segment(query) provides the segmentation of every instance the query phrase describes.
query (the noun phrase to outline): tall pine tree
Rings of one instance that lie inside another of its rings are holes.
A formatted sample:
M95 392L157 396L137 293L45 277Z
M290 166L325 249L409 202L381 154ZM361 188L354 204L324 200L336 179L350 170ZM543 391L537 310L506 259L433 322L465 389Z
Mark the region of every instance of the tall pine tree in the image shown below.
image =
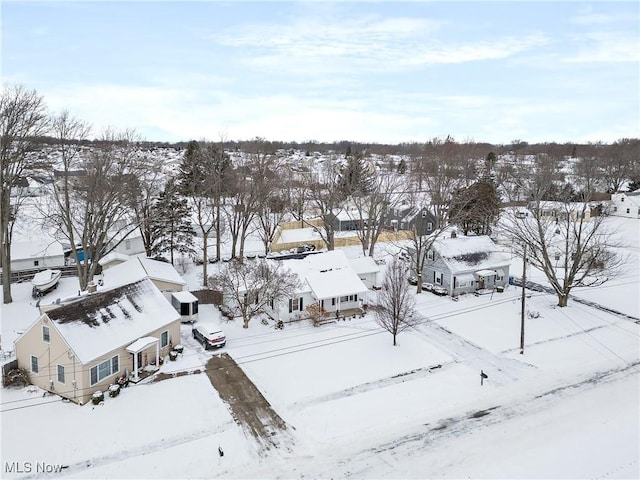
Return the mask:
M178 187L173 179L170 179L153 207L152 226L153 237L158 239L151 249L153 253L159 255L169 251L171 264L174 264L174 253L190 254L194 253L193 244L193 239L195 232L192 226L188 204L187 200L180 197Z

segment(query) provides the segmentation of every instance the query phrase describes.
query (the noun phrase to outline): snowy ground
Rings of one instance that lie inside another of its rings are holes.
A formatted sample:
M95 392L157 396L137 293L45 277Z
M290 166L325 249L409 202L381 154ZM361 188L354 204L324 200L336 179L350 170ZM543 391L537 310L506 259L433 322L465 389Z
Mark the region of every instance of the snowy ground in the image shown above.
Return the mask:
M391 336L366 316L315 328L306 323L293 324L280 331L253 321L247 331L237 322L224 322L213 306L201 306L200 316L221 324L229 340L224 350L233 356L284 420L295 428L293 450L264 453L237 425L204 374L197 373L125 389L119 397L106 399L104 405L79 407L42 394L39 389L2 389L2 478L43 477L36 462L67 465L60 475L72 478L471 478L640 478L640 326L632 320L574 302L560 310L554 296L532 292L527 301L527 311L540 316L526 319L525 353L520 356L520 290L510 286L503 294L463 297L457 302L425 292L416 299L423 322L417 329L400 334L398 347L392 347ZM614 218L629 244L631 269L619 280L598 289L578 292L586 298L639 318L638 223ZM4 349L37 315L28 284L14 285L14 303L2 308L2 339ZM184 355L175 362L165 362L164 371L199 371L210 355L190 338L188 325L183 328ZM78 288L73 279L63 279L57 295L72 294ZM198 282L198 269L186 275L191 286ZM517 276L520 260L514 257L513 272ZM480 386L480 369L489 376Z

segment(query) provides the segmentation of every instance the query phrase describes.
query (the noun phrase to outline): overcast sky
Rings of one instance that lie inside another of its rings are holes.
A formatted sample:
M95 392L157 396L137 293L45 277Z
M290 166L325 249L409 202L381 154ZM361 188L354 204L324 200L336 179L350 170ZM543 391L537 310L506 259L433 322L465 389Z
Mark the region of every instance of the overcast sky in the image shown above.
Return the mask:
M195 138L240 140L261 136L270 140L303 141L421 142L451 134L455 139L507 144L516 139L531 142L582 142L639 136L640 44L638 2L493 2L477 1L405 2L185 2L31 2L2 1L2 81L20 83L40 91L53 111L65 109L94 125L94 136L107 126L136 129L145 139L171 142Z

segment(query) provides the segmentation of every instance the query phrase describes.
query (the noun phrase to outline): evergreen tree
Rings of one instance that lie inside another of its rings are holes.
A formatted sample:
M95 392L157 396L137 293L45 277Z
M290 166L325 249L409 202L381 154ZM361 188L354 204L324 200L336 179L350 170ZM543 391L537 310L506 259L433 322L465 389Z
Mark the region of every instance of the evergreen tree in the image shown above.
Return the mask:
M450 222L461 227L466 236L470 231L480 235L489 235L500 214L500 199L495 184L489 178L485 178L467 187L459 190L454 196L451 202L450 209Z
M373 189L375 182L376 173L371 164L365 162L364 157L361 153L357 152L348 158L346 166L342 169L340 183L341 190L346 197L354 195L368 195Z
M170 253L170 263L174 264L174 252L193 254L193 238L195 234L189 217L190 213L187 200L180 197L178 187L173 179L170 179L153 207L152 222L151 228L154 238L158 239L151 249L154 254Z

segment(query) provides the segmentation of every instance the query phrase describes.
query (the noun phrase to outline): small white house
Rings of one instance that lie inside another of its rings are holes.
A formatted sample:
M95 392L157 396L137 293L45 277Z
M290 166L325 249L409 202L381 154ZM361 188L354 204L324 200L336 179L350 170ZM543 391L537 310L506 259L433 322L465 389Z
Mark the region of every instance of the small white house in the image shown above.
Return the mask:
M35 240L25 241L13 241L11 244L11 270L15 271L41 268L42 269L64 266L64 249L61 243L52 239L40 238Z
M633 192L625 192L612 194L608 210L609 215L630 218L640 218L640 189Z
M363 305L367 303L367 296L369 289L358 275L345 255L340 249L308 256L302 259L296 259L282 260L284 267L288 268L300 278L301 286L294 297L278 305L273 305L273 316L280 320L289 320L299 315L304 316L304 308L313 303L317 303L328 314L339 314L356 309L361 309Z

